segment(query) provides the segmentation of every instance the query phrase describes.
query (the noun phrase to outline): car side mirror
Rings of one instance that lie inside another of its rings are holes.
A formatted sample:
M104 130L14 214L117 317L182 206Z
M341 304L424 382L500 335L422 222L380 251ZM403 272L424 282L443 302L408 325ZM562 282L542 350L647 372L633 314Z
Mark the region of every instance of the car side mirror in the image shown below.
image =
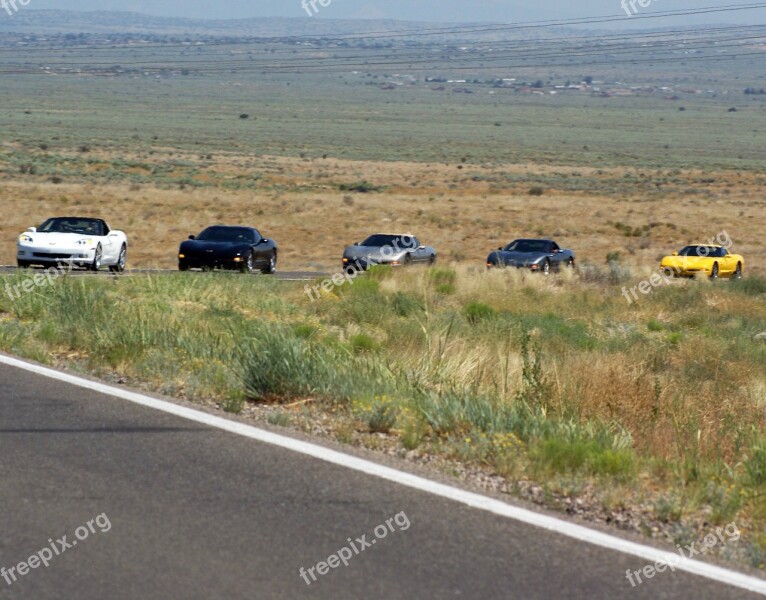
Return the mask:
M361 242L356 242L355 241L354 246L360 246L361 244Z
M678 252L674 252L673 251L672 256L678 256Z
M30 227L26 229L26 232L35 233L37 231L36 227Z
M108 235L108 237L117 237L120 235L116 232L110 232Z
M266 238L260 238L262 239L258 242L259 246L261 244L265 244L269 242L270 241Z
M196 236L194 235L189 235L188 239L191 240L195 240Z
M497 249L498 251L502 251L503 249L502 247L498 247Z

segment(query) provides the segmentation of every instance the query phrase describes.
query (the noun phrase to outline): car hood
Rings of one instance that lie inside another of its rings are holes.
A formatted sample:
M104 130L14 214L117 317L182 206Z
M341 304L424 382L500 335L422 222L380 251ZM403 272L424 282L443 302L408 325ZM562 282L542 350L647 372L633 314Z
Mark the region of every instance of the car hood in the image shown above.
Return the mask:
M344 251L343 257L353 260L358 259L366 259L374 261L395 260L406 254L406 250L401 249L397 250L389 246L381 247L349 246Z
M513 263L524 264L532 264L539 261L548 255L544 253L532 252L497 251L496 254L500 256L504 261Z
M74 233L57 233L25 232L20 235L27 235L33 239L32 244L40 246L59 246L66 247L74 245L78 241L84 239L97 239L99 236Z
M668 256L663 259L661 264L664 266L674 266L687 269L703 268L711 265L715 258L711 257L681 256Z

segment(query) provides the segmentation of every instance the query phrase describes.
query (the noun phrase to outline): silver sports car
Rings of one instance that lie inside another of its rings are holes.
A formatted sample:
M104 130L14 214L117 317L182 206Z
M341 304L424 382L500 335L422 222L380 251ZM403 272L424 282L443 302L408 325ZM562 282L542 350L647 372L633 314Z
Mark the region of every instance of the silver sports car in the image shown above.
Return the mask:
M422 245L417 238L410 234L374 234L363 241L348 247L344 250L342 261L344 270L365 270L370 266L377 264L383 264L395 266L406 265L417 263L433 264L436 262L437 254L435 249L429 246Z

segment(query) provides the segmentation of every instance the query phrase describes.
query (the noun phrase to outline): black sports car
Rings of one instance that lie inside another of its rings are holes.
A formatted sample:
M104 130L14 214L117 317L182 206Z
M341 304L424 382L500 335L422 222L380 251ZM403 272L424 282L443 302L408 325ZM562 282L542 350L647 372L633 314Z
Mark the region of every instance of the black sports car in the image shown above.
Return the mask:
M345 248L342 260L344 271L364 271L370 266L377 264L383 264L397 266L418 263L434 264L438 255L434 248L422 245L415 236L407 234L373 234L364 241Z
M180 245L178 257L179 270L184 271L194 268L213 268L236 269L246 272L252 272L257 269L266 274L273 274L276 270L278 248L273 240L262 237L258 230L250 227L236 226L213 226L205 229L197 236L192 235Z
M561 249L557 243L551 240L543 239L518 239L490 254L487 259L487 268L502 267L509 267L526 268L536 272L547 274L552 270L559 270L562 265L571 268L575 268L575 255L570 249Z

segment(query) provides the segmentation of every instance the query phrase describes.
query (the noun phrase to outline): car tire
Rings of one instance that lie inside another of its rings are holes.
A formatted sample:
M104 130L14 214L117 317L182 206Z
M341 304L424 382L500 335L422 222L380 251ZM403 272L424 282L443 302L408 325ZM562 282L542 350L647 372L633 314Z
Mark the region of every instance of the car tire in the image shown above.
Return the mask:
M254 269L254 263L255 259L252 251L250 251L247 256L245 261L239 269L244 273L252 273Z
M412 264L413 260L411 254L407 253L403 258L402 261L404 266L408 266Z
M574 258L570 258L567 264L567 267L571 269L575 269L576 267L575 260Z
M260 271L264 274L271 275L275 274L277 266L277 256L275 252L270 258L268 263L266 267L265 267Z
M551 266L551 262L547 259L546 259L543 264L541 271L543 275L547 275L546 276L550 274Z
M125 244L123 244L119 253L117 263L109 267L110 272L120 273L124 271L126 266L127 260L127 248Z
M17 260L17 267L20 269L26 269L30 268L31 264L29 261L19 260Z
M102 260L103 256L103 251L101 245L99 244L96 249L93 262L89 266L89 270L94 272L98 272L101 267Z
M738 280L742 278L742 274L743 270L742 267L742 263L738 263L736 269L732 277L733 279Z
M431 255L429 261L429 265L435 265L437 261L437 258L435 254L433 255Z
M189 271L190 268L188 264L184 262L180 262L179 260L178 267L179 271Z
M719 265L716 261L713 266L710 277L710 279L715 280L719 279Z

